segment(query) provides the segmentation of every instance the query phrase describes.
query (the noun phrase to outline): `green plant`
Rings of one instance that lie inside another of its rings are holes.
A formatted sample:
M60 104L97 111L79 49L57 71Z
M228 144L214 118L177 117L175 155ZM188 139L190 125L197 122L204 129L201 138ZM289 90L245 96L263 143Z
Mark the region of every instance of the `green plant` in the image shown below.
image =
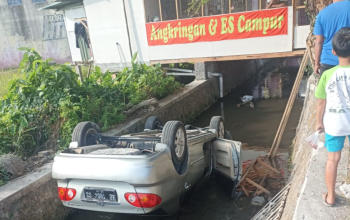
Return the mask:
M126 119L123 113L125 109L125 104L130 102L136 104L148 98L162 98L170 94L176 89L180 87L179 83L175 82L174 78L166 76L161 70L160 65L150 66L135 62L136 53L132 62L132 68L125 68L114 80L111 72L102 73L100 67L95 67L89 76L81 84L77 75L69 65L59 65L54 63L49 59L44 61L34 49L20 48L25 51L18 70L23 73L23 78L14 79L10 83L9 90L0 103L0 154L12 152L24 156L31 156L41 149L51 149L56 150L66 148L70 142L73 129L80 121L92 121L98 124L102 130L106 130Z
M7 172L3 166L0 166L0 186L1 186L5 184L9 181L11 176L10 173Z
M125 68L122 72L117 75L117 82L123 92L125 104L129 103L136 104L146 99L151 98L155 98L159 99L163 98L172 93L182 85L175 81L174 77L165 75L161 68L161 65L159 64L152 66L135 62L137 55L136 53L132 60L132 68Z

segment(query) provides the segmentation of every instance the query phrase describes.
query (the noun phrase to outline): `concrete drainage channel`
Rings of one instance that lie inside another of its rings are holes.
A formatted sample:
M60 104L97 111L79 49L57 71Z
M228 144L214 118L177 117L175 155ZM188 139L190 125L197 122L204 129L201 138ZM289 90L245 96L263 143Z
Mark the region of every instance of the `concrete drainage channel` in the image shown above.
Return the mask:
M254 124L254 120L259 121L255 116L246 122L251 125L240 125L239 118L232 118L233 115L244 117L247 111L259 111L259 106L264 108L274 100L256 101L257 109L251 109L246 106L236 110L236 104L237 100L233 101L232 96L225 97L223 102L225 107L218 103L210 107L220 95L220 78L212 74L214 78L192 82L181 91L160 101L159 108L143 117L131 120L107 132L108 135L118 135L142 130L146 118L150 115L158 115L165 121L176 119L185 123L197 118L193 123L198 126L206 125L210 122L204 118L214 115L219 115L224 111L227 125L232 134L234 139L249 143L262 138L245 136L242 131L255 127L260 129L261 125ZM0 219L24 219L29 220L33 219L40 220L61 219L72 210L63 207L57 195L57 183L51 179L51 164L47 164L35 172L19 178L0 188ZM191 219L249 219L260 210L261 206L250 206L251 199L244 197L240 197L235 200L230 200L227 192L215 181L210 181L204 185L202 190L187 203L180 218L184 220ZM305 161L310 161L312 154L308 150L303 151L301 147L305 129L309 129L312 125L308 124L313 116L310 112L312 108L312 100L310 105L305 105L298 128L293 153L294 163L293 178L301 180L306 176L308 164L302 162L301 158ZM83 211L77 211L66 218L67 220L94 219L141 219L132 215L127 217L115 214L98 213ZM282 219L291 219L296 207L300 207L300 202L296 205L301 188L307 189L307 182L305 187L301 187L304 183L297 184L293 182L290 189L290 195L287 199L287 208ZM226 78L227 74L223 73L222 94L234 84L231 79ZM274 80L268 80L255 91L265 91L266 82L270 81L272 86ZM284 103L277 99L272 110L277 110L278 103ZM270 95L279 93L268 88ZM295 135L291 132L287 135L289 139ZM243 89L239 91L244 95L247 91ZM262 146L268 146L263 139ZM224 86L226 81L230 81L229 85ZM262 135L268 135L262 129ZM285 93L282 87L280 94ZM266 114L261 118L269 118ZM255 155L257 151L249 152ZM207 109L206 113L200 114Z
M268 152L268 148L260 147L252 147L261 143L261 146L268 146L267 142L272 140L276 132L272 128L277 127L287 101L288 94L288 82L293 81L293 73L279 73L272 74L268 74L257 82L253 80L244 84L222 99L224 107L225 121L225 128L231 131L234 140L241 140L246 143L245 146L244 164L248 164L248 162L258 156L264 157ZM184 207L181 212L179 219L183 220L198 219L204 220L219 219L250 219L259 211L266 202L265 195L259 199L255 199L252 205L252 197L238 196L234 199L230 199L230 193L228 184L217 176L215 180L210 180L204 183L201 188L184 201ZM266 186L273 194L277 193L286 184L286 180L288 173L286 166L288 158L288 148L295 133L292 128L297 126L302 101L298 99L298 103L292 114L292 120L294 123L290 124L286 133L287 139L282 141L282 150L279 152L277 164L283 172L283 178L274 179L270 178ZM113 219L123 220L144 219L144 217L133 216L120 214L94 212L78 210L66 218L66 220L78 220ZM239 102L239 96L255 90L260 92L262 88L267 88L272 96L283 93L282 98L278 97L264 100L262 92L258 100L254 100L255 108L250 108L249 105L239 108L235 105ZM220 115L221 111L221 103L216 103L202 113L191 124L199 127L208 126L210 119L213 115ZM154 220L175 220L177 217L147 217L147 219ZM287 89L284 89L274 82L281 82ZM263 130L268 124L271 128ZM269 82L268 85L259 82ZM258 122L260 125L253 124Z

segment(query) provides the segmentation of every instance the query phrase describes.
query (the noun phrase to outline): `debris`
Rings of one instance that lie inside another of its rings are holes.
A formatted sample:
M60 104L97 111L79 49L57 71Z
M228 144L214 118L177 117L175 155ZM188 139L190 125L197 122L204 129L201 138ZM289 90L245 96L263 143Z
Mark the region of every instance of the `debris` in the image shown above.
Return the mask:
M240 186L244 193L248 196L250 195L251 189L254 189L255 191L254 195L259 195L265 192L268 196L272 193L264 187L263 186L266 179L268 175L268 173L263 174L258 171L257 166L259 165L265 168L264 170L268 171L270 173L274 173L278 175L281 175L280 171L269 165L261 160L260 160L258 156L256 159L252 161L249 165L244 171L242 177L236 186ZM253 174L258 176L257 177L260 179L259 184L256 181L254 177L253 179ZM249 186L253 186L253 188L251 187ZM252 171L253 173L250 172Z
M252 101L253 100L253 96L247 95L244 96L239 98L243 101L241 102L243 103L237 104L237 107L241 107L239 106L244 105L248 103L249 103L250 107L253 108L254 108L254 105Z
M265 198L260 196L256 196L252 199L251 203L252 205L261 206L265 203Z
M346 198L350 199L350 184L348 184L344 183L344 184L340 186L340 189L342 193L343 193Z
M242 100L243 104L244 103L252 101L253 97L254 96L246 95L242 97L239 98Z

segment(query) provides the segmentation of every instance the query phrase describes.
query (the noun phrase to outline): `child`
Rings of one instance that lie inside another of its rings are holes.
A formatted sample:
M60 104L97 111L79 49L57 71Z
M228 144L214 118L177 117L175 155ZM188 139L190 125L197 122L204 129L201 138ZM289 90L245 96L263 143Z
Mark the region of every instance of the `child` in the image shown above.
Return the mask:
M334 36L332 41L333 49L333 54L339 57L339 65L324 72L320 80L315 93L317 100L316 124L316 129L321 132L325 131L325 146L328 151L328 156L325 175L326 183L328 192L323 195L324 204L328 206L334 206L336 194L335 193L335 185L337 174L337 167L341 157L341 150L343 149L346 136L350 136L350 26L339 30Z

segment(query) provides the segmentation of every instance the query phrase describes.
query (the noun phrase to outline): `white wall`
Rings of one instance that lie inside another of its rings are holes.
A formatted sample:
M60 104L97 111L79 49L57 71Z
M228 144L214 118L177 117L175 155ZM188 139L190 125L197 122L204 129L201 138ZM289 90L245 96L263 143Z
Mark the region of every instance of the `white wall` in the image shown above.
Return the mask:
M129 29L131 45L133 54L138 51L138 57L139 61L147 63L151 62L150 61L149 54L147 37L146 30L146 24L144 8L144 1L142 0L125 0L126 6L126 11Z
M276 36L244 39L209 42L204 42L158 46L148 46L146 31L146 25L143 0L125 0L130 39L130 46L122 0L84 0L84 8L78 8L66 10L66 25L73 58L74 61L81 60L79 49L75 49L74 18L78 17L82 17L86 14L96 66L100 66L103 70L118 71L130 65L132 53L138 52L138 60L147 63L151 61L177 59L189 58L212 57L266 53L285 52L291 51L295 45L293 45L293 8L288 6L288 34ZM115 45L117 41L120 46Z
M288 7L288 34L276 36L255 38L209 42L203 42L195 43L181 44L158 46L149 46L150 61L159 60L190 58L211 57L255 54L264 53L285 52L292 51L293 45L293 7Z
M310 26L308 25L306 26L296 26L294 29L294 49L301 49L306 48L306 40L310 32Z
M122 69L131 62L131 55L124 12L123 1L121 0L84 0L84 5L88 23L94 57L96 66L97 64L104 70L108 69L114 71ZM115 45L118 41L119 46Z
M72 8L68 9L64 11L65 17L65 23L67 34L67 36L70 48L72 59L72 61L82 61L80 50L79 48L76 48L76 39L74 31L75 21L74 19L78 18L82 18L86 17L84 9L82 5Z

